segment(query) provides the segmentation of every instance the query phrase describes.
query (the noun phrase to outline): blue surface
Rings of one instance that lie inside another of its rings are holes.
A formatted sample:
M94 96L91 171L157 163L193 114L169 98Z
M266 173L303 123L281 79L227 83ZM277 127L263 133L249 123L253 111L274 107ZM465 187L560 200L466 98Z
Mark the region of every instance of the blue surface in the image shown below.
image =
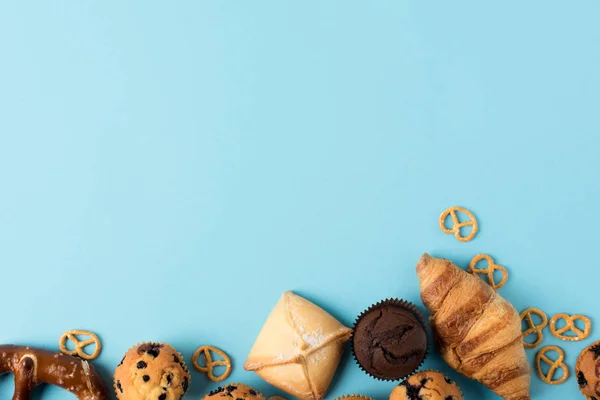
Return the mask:
M190 358L197 345L212 344L229 351L236 365L230 380L252 383L271 396L275 391L241 366L260 328L282 291L291 289L321 305L349 326L360 310L385 297L400 297L421 304L414 266L423 251L450 258L464 267L477 252L489 253L511 273L501 293L520 310L533 305L552 313L583 313L600 322L596 296L600 270L594 254L598 246L600 51L599 2L588 0L575 3L539 1L484 4L475 2L329 1L136 2L1 2L0 9L0 261L3 304L0 341L56 348L61 333L72 328L90 329L101 335L105 349L96 364L108 378L128 347L142 340L166 340ZM394 384L371 380L346 356L328 397L356 391L385 400ZM480 221L480 233L471 243L462 243L440 231L436 220L443 209L454 204L471 208ZM579 398L575 379L554 388L533 377L533 399ZM435 355L425 365L442 370L458 381L468 399L497 399L484 388L454 373ZM572 372L578 352L600 334L596 326L585 343L562 343ZM190 398L196 399L216 386L194 370ZM0 398L10 398L12 378L0 377ZM40 397L66 400L73 396L50 387ZM557 343L547 332L544 344Z

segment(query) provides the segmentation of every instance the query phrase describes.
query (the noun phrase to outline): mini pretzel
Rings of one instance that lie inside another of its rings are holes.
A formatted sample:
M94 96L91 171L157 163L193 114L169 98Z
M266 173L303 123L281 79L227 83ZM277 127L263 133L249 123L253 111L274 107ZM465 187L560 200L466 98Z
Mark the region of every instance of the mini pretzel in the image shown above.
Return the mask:
M202 346L196 350L192 357L192 364L197 371L207 374L210 380L214 382L220 382L226 379L229 375L231 371L231 361L228 355L221 350L213 346ZM226 368L225 372L219 376L215 376L213 372L216 366L225 366ZM211 351L221 356L224 360L212 361ZM199 365L198 360L200 354L204 354L205 362L205 366Z
M80 400L109 400L108 392L100 376L93 366L87 361L71 356L34 348L9 345L0 345L0 375L7 373L13 373L15 377L14 392L13 400L29 400L32 392L38 385L46 383L60 387L70 392Z
M520 317L523 322L524 319L529 327L523 331L522 335L523 341L523 345L528 348L534 348L540 345L543 340L543 329L547 326L548 322L547 316L542 310L535 308L529 308L521 312ZM537 338L535 342L531 343L525 341L524 339L531 334L536 334ZM531 314L538 315L542 319L541 323L536 325L533 321Z
M564 313L560 313L553 316L550 321L550 329L552 334L557 338L567 341L579 341L585 339L590 335L591 329L591 322L589 318L585 316L575 314L570 316ZM581 330L575 326L575 320L580 320L584 322L584 331ZM566 323L564 327L557 329L556 324L560 319L564 319ZM576 336L568 336L563 334L569 331L574 332Z
M569 373L568 367L564 362L565 355L563 350L556 346L546 346L539 350L536 356L536 366L539 377L545 382L552 385L560 384L564 382L568 379ZM553 360L546 356L545 354L550 351L556 351L558 354L557 360ZM550 366L548 373L544 376L541 366L542 360ZM563 372L563 376L555 381L553 377L559 367Z
M70 330L62 335L59 342L59 348L62 353L73 356L77 355L83 359L88 360L92 360L98 357L102 348L101 343L97 335L90 331L78 330ZM90 344L96 344L95 351L91 354L87 354L84 349ZM66 346L69 339L75 346L74 350L69 350ZM79 335L84 336L89 336L90 339L81 341L78 337Z
M508 278L508 272L503 266L495 264L494 260L488 255L484 254L477 254L471 261L469 265L469 272L476 274L487 275L488 279L488 282L493 289L496 290L502 287L506 282ZM488 263L487 268L475 268L476 264L480 261L485 259ZM500 282L496 283L494 280L494 272L497 270L501 271L502 275Z
M468 242L475 236L478 230L478 224L474 215L468 210L461 207L455 206L447 209L440 215L439 221L439 225L442 231L447 234L453 234L460 242ZM451 216L453 223L452 227L448 230L443 223L449 214ZM466 236L461 236L460 229L468 226L472 226L472 231ZM467 215L470 219L464 222L459 222L457 212L461 212Z

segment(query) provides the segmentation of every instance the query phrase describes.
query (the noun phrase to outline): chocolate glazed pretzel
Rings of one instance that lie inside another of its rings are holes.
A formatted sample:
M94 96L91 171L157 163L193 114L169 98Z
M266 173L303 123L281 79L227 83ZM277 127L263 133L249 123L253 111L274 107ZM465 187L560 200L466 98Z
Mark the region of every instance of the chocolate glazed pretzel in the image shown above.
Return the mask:
M0 375L12 372L15 376L15 389L13 400L29 400L31 393L35 387L44 383L58 386L72 393L80 400L109 400L106 388L100 376L91 364L87 361L70 356L41 349L20 346L6 345L0 345Z

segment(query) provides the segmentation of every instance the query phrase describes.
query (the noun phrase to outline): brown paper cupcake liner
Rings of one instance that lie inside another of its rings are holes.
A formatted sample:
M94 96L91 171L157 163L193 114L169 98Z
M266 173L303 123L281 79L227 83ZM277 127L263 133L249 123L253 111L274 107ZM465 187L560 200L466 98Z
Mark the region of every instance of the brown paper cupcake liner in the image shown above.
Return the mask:
M412 303L402 299L394 298L388 298L372 305L366 309L357 317L353 326L353 336L357 325L364 317L366 315L373 310L387 305L391 305L406 309L413 313L421 325L425 333L427 343L425 353L421 361L414 371L404 376L394 379L375 376L365 369L361 364L356 356L354 345L354 342L351 337L350 343L352 355L361 370L370 376L380 381L395 381L404 380L411 376L420 369L427 358L429 354L430 343L429 334L425 318L419 309Z
M461 395L464 399L464 395L461 389L456 382L452 380L444 373L438 370L431 369L428 369L424 370L418 370L416 371L412 374L401 381L397 386L401 385L409 379L410 377L415 375L419 373L425 373L429 372L438 373L443 376L447 383L454 383Z
M191 375L189 370L186 365L182 354L178 351L171 345L165 342L149 341L142 341L144 342L139 342L129 348L128 348L119 364L118 363L117 367L121 365L124 361L127 353L131 350L145 344L154 344L167 345L173 348L178 356L179 360L179 363L188 375L188 381L191 382ZM118 399L119 397L119 393L116 380L113 375L113 388ZM187 389L184 393L184 396L187 392ZM188 388L189 390L189 383Z

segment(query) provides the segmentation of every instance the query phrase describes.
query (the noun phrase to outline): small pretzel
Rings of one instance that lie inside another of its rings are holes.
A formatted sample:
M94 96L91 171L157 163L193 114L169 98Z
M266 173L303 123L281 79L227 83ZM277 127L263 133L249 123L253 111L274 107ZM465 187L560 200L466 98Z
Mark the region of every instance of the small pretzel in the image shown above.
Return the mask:
M213 346L202 346L196 350L192 357L192 364L197 371L207 374L210 380L214 382L220 382L226 379L229 375L231 371L231 361L228 355L221 350ZM226 368L225 372L219 376L215 376L213 372L216 366L225 366ZM211 351L221 356L224 360L213 361L211 355ZM200 354L204 354L205 362L205 366L199 365L198 360Z
M547 326L548 322L547 316L542 310L535 308L529 308L521 312L520 317L522 321L525 320L528 326L528 328L522 332L523 345L528 348L534 348L540 345L543 340L543 329ZM528 336L536 333L537 339L532 343L526 342L524 339ZM531 314L534 314L538 316L542 319L541 323L536 325L533 321Z
M536 366L539 377L545 382L552 385L560 384L568 380L569 372L567 365L563 362L565 355L563 350L556 346L546 346L539 350L536 356ZM546 356L545 354L550 351L556 351L558 354L557 360L553 360ZM548 373L544 376L541 366L542 360L550 366ZM554 380L553 377L557 369L561 368L563 372L563 376L561 378Z
M488 279L488 282L493 289L496 290L502 287L506 282L508 278L508 272L503 266L495 264L494 260L488 255L484 254L477 254L471 261L469 265L469 272L476 274L487 275ZM494 272L497 270L501 271L502 275L500 282L496 283L494 280ZM487 268L475 268L477 263L485 259L488 263Z
M575 314L570 316L564 313L560 313L553 316L550 321L550 328L551 332L556 338L567 341L578 341L586 339L590 335L591 329L591 322L589 318L585 316ZM575 326L575 320L581 320L584 324L584 331L581 330ZM557 322L563 318L567 324L563 327L558 329L556 327ZM563 334L569 331L574 332L576 336L568 336Z
M73 356L77 355L81 358L87 360L92 360L98 357L102 348L101 343L97 335L92 332L83 330L69 330L61 336L59 343L59 348L62 353ZM85 347L93 344L97 345L96 346L92 354L87 354L85 351ZM69 350L66 345L69 340L73 343L75 347L73 350ZM86 340L79 340L78 335L85 336L89 336L90 338Z
M439 225L442 231L447 234L453 234L460 242L468 242L475 236L478 230L478 224L474 215L468 210L461 207L455 206L447 209L440 215L439 221ZM472 226L471 232L466 236L461 236L460 229L468 226ZM459 222L457 212L461 212L467 215L470 219L464 222ZM447 229L444 224L445 220L449 215L451 216L453 224L451 228Z

